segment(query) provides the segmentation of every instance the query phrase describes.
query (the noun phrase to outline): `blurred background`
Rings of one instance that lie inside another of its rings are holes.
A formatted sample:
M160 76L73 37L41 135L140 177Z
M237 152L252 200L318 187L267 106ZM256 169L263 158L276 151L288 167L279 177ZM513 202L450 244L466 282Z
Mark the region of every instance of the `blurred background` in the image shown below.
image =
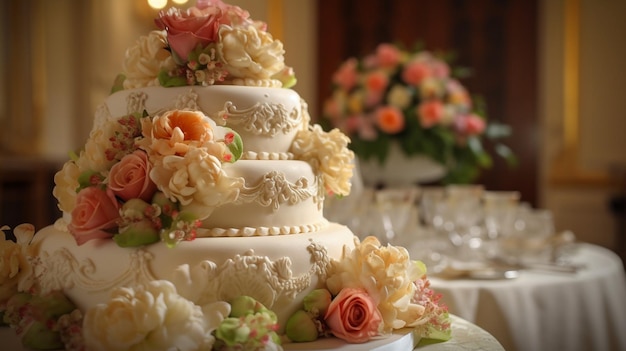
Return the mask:
M508 142L520 161L515 169L498 162L476 181L491 190L517 190L522 200L532 206L551 210L558 230L571 230L579 240L604 246L624 255L626 235L626 100L621 96L626 73L622 66L626 51L626 0L275 0L231 0L235 4L249 10L253 18L268 22L270 32L285 43L287 65L294 67L298 81L295 88L308 103L313 120L319 116L323 102L330 93L332 74L344 59L369 53L381 42L401 42L408 46L420 40L427 49L455 51L458 64L472 69L472 76L464 81L470 92L484 96L490 119L501 121L514 127ZM0 226L31 222L39 228L52 223L59 215L52 193L54 175L71 152L80 148L88 136L96 107L104 101L121 66L125 50L155 26L153 20L159 10L150 7L147 0L5 0L0 7ZM178 4L162 0L166 8Z

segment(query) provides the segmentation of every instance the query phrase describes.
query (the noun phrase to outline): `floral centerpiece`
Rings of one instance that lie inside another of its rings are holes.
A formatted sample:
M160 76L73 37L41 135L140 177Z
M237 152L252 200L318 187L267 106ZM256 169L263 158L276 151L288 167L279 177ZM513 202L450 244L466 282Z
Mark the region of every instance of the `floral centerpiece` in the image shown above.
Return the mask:
M476 179L481 170L491 166L492 158L483 145L484 138L499 138L509 134L509 127L487 122L484 107L479 99L473 99L457 78L463 70L454 71L445 59L431 52L418 49L410 52L390 43L383 43L378 46L375 52L360 59L350 58L342 63L332 78L333 92L324 105L324 120L326 125L339 128L352 139L351 146L361 163L374 161L383 166L399 152L405 156L400 163L419 155L425 155L444 168L441 174L444 183L466 183ZM500 144L495 150L512 161L512 154L506 146Z

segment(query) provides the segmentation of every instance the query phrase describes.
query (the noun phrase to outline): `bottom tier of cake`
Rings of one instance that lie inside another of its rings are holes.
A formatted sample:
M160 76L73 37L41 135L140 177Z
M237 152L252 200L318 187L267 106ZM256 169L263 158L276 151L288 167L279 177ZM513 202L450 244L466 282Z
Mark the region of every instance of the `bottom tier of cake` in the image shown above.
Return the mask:
M74 238L58 226L49 226L38 232L31 246L38 251L35 274L43 291L61 290L84 312L95 305L107 302L111 291L117 287L131 287L155 280L167 280L174 284L179 295L199 305L203 305L215 301L228 301L235 297L244 295L251 296L276 313L282 330L288 317L301 307L303 297L316 288L323 286L332 259L340 259L344 248L354 248L355 236L346 226L330 223L325 229L312 233L275 236L251 237L199 238L182 242L175 247L169 247L162 242L137 248L121 248L111 240L92 240L80 246L76 245Z

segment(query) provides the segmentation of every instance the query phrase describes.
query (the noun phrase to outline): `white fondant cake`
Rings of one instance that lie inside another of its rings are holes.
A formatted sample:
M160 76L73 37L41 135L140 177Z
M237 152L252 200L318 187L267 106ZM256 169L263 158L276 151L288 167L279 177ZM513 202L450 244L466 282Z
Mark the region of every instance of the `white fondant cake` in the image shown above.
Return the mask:
M423 264L411 260L405 248L381 245L373 236L360 241L346 226L328 222L323 216L324 197L349 195L354 155L347 147L349 139L338 130L326 131L311 123L306 104L290 87L296 82L292 71L284 65L282 44L267 33L264 23L253 21L245 10L216 0L200 0L187 11L171 8L155 20L159 29L140 39L126 54L124 69L111 94L95 113L94 126L83 149L73 156L55 176L54 194L64 217L36 233L28 223L13 229L17 241L0 241L0 307L4 322L14 328L26 348L64 348L68 350L279 350L282 344L334 336L348 343L362 343L388 336L400 329L413 328L411 343L421 337L444 339L450 335L447 314L429 288Z

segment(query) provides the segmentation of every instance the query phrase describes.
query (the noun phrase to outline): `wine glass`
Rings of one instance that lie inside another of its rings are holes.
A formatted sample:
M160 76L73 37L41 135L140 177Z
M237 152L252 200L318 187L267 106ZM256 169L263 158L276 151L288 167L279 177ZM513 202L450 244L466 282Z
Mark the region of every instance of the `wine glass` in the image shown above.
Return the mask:
M510 236L518 211L520 197L520 193L516 191L486 191L483 195L483 219L485 228L486 240L484 244L487 256L497 256L501 252L499 247L502 238Z
M475 260L482 245L482 229L479 225L482 218L482 206L481 202L484 191L484 186L477 184L456 184L446 186L445 215L449 222L444 225L448 231L452 244L457 247L457 258L461 260Z
M388 243L395 245L402 245L411 241L412 237L416 232L418 223L418 209L416 203L420 188L413 186L402 187L386 188L376 191L375 196L375 202L381 225L382 233L377 236L383 244Z

